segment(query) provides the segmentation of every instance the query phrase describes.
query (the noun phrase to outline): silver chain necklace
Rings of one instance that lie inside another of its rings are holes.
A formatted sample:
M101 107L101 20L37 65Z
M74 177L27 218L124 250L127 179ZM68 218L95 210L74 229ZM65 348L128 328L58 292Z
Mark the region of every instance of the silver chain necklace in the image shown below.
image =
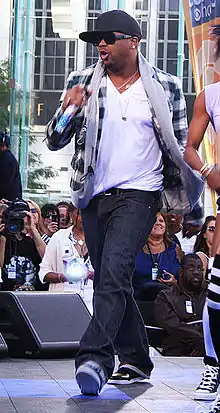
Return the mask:
M135 73L125 82L120 86L118 88L116 85L117 90L121 90L124 86L126 90L127 89L131 86L129 83L134 78L138 72L138 68Z

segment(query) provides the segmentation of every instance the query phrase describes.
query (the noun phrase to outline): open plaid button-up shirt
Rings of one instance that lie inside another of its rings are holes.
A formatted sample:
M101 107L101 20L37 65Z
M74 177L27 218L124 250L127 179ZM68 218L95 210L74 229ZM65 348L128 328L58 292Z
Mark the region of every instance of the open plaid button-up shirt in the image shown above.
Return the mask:
M86 121L85 108L82 108L72 119L62 134L58 136L54 130L58 121L63 113L61 105L57 110L54 116L47 126L46 131L47 144L50 150L57 150L62 148L70 142L73 136L75 136L75 151L71 163L73 170L71 182L71 186L73 190L77 190L81 187L84 174L84 159L85 143ZM179 79L154 67L154 77L162 86L165 92L169 108L171 113L174 133L181 151L184 151L187 133L187 120L185 99L184 98ZM85 86L88 87L91 81L95 66L91 66L81 71L70 73L69 77L67 81L67 85L61 97L61 103L66 90L80 83ZM99 90L98 101L99 99L99 126L97 139L96 156L97 154L101 135L106 93L106 82L103 83Z

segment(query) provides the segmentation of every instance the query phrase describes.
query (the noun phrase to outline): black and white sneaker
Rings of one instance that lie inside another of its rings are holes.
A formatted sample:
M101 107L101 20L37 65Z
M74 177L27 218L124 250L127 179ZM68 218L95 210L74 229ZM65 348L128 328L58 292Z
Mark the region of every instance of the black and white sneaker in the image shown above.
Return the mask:
M194 394L194 399L197 400L205 400L210 401L215 399L217 395L217 391L219 384L219 367L217 366L218 367L211 366L207 364L204 371L202 375L202 379Z
M128 364L124 364L119 367L119 368L110 378L108 381L108 384L119 385L128 385L134 383L142 382L148 380L150 377L150 372L147 374L142 371L136 367L132 365Z
M89 395L93 395L95 396L99 394L102 388L106 382L106 380L104 372L101 366L97 363L93 361L88 361L79 366L76 372L76 380L80 389L82 394Z
M210 411L208 412L211 413L220 413L220 394L218 395L217 396L214 402Z

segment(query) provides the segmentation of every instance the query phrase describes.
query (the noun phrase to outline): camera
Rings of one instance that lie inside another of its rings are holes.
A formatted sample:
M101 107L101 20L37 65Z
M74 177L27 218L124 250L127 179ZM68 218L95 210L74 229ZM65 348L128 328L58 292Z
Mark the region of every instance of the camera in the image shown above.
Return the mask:
M51 216L52 222L57 222L57 215L56 214L52 214Z
M169 280L170 278L170 274L169 274L165 271L160 269L158 270L158 274L157 278L160 279L165 280Z
M3 216L2 217L2 221L5 225L5 233L9 235L13 235L23 231L24 227L24 217L26 216L26 212L24 211L28 211L30 210L28 205L27 202L21 199L17 199L8 203L8 207L4 212Z

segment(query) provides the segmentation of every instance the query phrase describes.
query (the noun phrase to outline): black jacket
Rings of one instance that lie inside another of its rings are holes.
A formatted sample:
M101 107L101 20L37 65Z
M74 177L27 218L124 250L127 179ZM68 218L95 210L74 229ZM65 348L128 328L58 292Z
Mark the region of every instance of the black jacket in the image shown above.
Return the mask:
M155 318L158 325L165 330L163 345L163 351L165 355L171 355L182 356L193 355L195 349L202 356L204 353L204 344L202 328L202 323L188 324L186 323L194 322L202 319L202 314L207 292L207 285L205 282L200 291L196 293L188 295L181 288L179 284L177 284L168 289L161 291L157 296L155 302ZM189 312L192 308L192 313Z
M4 198L11 201L17 198L22 198L22 190L21 181L18 163L16 159L9 149L4 151L0 151L0 199Z

